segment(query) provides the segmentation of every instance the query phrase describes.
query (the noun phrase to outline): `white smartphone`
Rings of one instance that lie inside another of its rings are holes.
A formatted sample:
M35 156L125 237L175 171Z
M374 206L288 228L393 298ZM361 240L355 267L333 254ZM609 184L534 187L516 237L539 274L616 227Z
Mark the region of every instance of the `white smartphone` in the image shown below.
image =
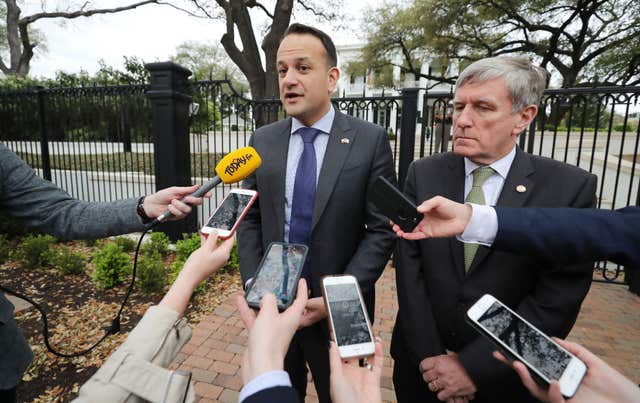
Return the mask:
M204 234L209 234L215 230L217 231L219 237L224 239L229 237L233 234L240 222L247 212L257 197L258 193L254 190L242 189L231 189L220 205L216 209L207 222L200 231Z
M336 343L342 358L348 358L363 357L373 355L375 351L375 346L370 323L358 283L355 277L350 275L324 277L322 281L323 291L323 296L328 313L328 318L332 333L333 339Z
M491 295L485 293L467 312L468 322L482 334L490 339L507 358L520 360L527 367L534 378L548 385L553 379L558 380L562 394L567 398L573 397L586 372L587 368L583 361L572 354Z

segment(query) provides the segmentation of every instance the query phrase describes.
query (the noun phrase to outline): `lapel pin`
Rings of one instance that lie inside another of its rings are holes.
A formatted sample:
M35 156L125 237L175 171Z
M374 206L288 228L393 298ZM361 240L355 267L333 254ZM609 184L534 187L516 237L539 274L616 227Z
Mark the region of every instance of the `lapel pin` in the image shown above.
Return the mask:
M351 141L347 138L342 138L341 141L342 144L349 144L350 142Z
M524 185L519 185L516 187L516 191L519 193L523 193L526 192L527 189L526 188Z

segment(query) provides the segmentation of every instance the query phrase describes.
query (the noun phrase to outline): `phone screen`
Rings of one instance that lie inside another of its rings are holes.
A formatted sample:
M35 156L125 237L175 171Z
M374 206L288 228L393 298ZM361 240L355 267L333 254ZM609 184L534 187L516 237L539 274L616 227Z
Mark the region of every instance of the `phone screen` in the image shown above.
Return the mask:
M508 346L530 365L542 373L548 380L555 379L560 379L572 357L534 328L513 314L501 304L494 302L486 312L478 319L478 323Z
M247 293L246 298L250 305L257 307L265 294L270 293L275 295L280 308L287 308L296 296L295 293L300 275L303 268L306 255L307 247L303 245L293 244L273 243L269 248Z
M209 220L206 226L219 229L227 230L231 230L235 224L237 220L241 217L244 210L248 205L252 199L252 195L230 192Z
M331 312L331 316L337 345L341 347L344 346L372 342L364 311L359 296L358 290L355 284L331 284L325 286L326 298Z

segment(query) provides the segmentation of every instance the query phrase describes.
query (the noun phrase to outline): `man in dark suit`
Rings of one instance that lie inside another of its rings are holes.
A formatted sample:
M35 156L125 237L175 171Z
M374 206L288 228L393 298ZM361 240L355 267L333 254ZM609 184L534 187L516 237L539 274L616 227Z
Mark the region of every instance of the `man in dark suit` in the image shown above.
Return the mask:
M299 24L292 24L284 35L277 53L280 96L289 118L258 129L249 141L262 157L263 165L244 182L244 187L258 190L259 198L238 228L240 270L245 283L252 278L269 243L276 241L307 244L310 250L302 276L308 281L311 294L301 326L293 340L285 361L285 367L301 398L305 397L307 380L305 361L309 363L321 403L329 401L329 384L328 333L325 308L321 296L321 278L326 275L348 273L358 278L371 318L373 313L374 285L381 274L393 248L394 237L385 218L375 212L367 197L371 184L380 175L395 181L391 150L383 128L343 114L333 108L330 98L339 76L335 48L330 38L324 32Z
M398 401L465 401L474 397L481 402L524 402L533 400L513 372L492 358L493 346L465 323L465 311L484 293L490 293L516 310L525 318L548 334L563 337L569 333L590 286L591 274L590 270L564 267L517 254L495 251L483 246L473 245L470 249L455 238L414 241L400 240L397 251L397 286L399 309L393 333L391 352L394 359L394 382ZM526 154L516 146L516 139L536 116L539 100L546 83L546 73L523 58L490 58L475 62L462 72L456 84L453 118L454 152L436 155L416 161L410 166L405 187L406 196L420 202L439 194L456 201L500 206L593 207L595 200L596 177L582 170L553 160Z

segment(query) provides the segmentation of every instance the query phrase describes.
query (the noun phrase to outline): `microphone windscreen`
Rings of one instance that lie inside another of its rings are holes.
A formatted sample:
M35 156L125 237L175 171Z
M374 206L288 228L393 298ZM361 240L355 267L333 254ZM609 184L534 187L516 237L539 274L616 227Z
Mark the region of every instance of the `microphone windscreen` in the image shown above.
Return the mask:
M250 175L261 165L261 159L258 153L253 147L248 146L236 150L226 155L216 166L215 171L216 173L224 183L229 184L238 182Z

